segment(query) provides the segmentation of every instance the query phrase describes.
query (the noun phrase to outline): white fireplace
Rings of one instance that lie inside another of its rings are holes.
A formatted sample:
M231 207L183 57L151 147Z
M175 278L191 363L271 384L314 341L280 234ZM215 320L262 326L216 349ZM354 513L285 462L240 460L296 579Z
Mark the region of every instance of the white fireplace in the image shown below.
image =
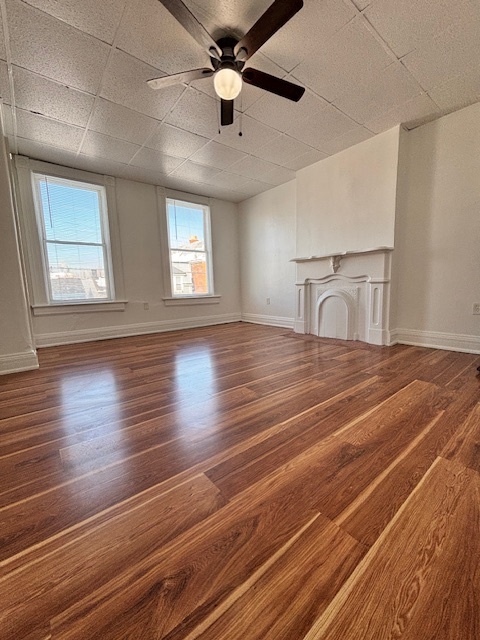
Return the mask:
M348 340L358 340L377 345L389 344L389 314L391 271L391 247L379 247L372 249L306 257L295 258L297 274L296 287L295 333L309 333L322 337L338 338Z

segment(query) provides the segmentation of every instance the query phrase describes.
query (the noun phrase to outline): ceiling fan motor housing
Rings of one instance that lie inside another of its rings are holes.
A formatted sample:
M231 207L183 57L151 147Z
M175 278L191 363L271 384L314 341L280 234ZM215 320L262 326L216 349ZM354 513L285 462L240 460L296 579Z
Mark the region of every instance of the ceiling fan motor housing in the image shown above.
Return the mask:
M244 62L237 59L234 52L234 49L238 41L234 38L230 37L225 37L218 40L216 43L222 52L221 59L211 56L212 64L215 71L221 68L230 68L240 73L244 65Z

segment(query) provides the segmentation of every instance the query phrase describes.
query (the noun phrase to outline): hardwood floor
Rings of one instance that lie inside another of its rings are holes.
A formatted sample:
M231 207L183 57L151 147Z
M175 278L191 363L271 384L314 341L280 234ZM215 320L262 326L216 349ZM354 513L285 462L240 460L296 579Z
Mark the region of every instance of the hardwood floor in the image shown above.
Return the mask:
M41 370L0 377L0 640L389 640L479 640L480 627L480 379L476 374L479 356L398 345L388 348L295 335L286 329L237 324L45 349L39 351Z

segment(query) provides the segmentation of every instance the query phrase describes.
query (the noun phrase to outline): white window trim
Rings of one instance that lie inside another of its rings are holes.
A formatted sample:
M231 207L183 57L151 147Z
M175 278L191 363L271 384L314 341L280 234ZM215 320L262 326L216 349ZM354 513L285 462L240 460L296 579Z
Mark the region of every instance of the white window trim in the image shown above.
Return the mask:
M111 256L108 220L108 211L105 186L52 176L44 173L32 172L31 176L37 222L37 227L40 239L44 278L49 304L53 305L78 304L101 302L110 302L115 300L115 287ZM101 246L102 250L107 283L107 296L94 301L88 298L80 299L54 300L52 292L52 285L49 276L49 264L47 252L47 236L45 227L44 212L40 197L40 182L44 177L51 178L74 188L90 187L92 192L96 192L98 197L100 221L102 236Z
M164 296L161 298L166 306L179 306L213 304L218 304L221 300L221 295L215 292L214 285L214 261L212 253L211 204L211 199L201 196L173 190L158 186L156 189L157 195L157 200L159 227L161 243L161 248L163 283ZM209 213L209 227L208 239L210 250L210 254L209 275L211 279L211 293L207 294L187 295L175 295L173 289L173 283L171 273L170 253L168 227L167 210L167 199L176 200L203 206L208 207Z
M19 215L22 239L27 248L25 255L30 302L34 315L50 315L79 312L80 307L83 312L110 311L124 310L126 305L123 269L116 202L115 178L33 160L23 156L16 156L15 160ZM33 173L44 174L77 182L81 182L105 188L107 229L110 251L110 266L113 286L110 299L75 301L51 301L47 281L47 273L44 266L43 241L39 231L35 203L35 190L33 186ZM54 313L48 313L49 308Z
M106 311L125 311L127 300L107 300L103 299L98 301L74 302L71 303L67 302L43 305L31 305L34 316L63 315L71 313L84 313Z

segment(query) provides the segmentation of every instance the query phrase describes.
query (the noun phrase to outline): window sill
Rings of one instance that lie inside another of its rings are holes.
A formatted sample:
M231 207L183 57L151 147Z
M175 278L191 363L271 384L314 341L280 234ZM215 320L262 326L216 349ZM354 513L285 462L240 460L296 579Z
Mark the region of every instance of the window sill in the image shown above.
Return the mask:
M206 295L204 296L195 296L173 297L164 297L163 299L165 306L180 306L191 305L214 304L219 304L221 297L220 295Z
M92 313L108 311L124 311L126 307L127 302L125 299L120 301L83 302L67 303L53 303L45 305L32 305L33 315L36 316L63 315L67 314L88 313Z

